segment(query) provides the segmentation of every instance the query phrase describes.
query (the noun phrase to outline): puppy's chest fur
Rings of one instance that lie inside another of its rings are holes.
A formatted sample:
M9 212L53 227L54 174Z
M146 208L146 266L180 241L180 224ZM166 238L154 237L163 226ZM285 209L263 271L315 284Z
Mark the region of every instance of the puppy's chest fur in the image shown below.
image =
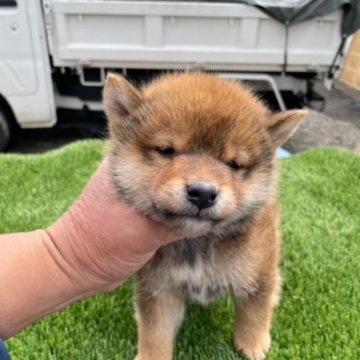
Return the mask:
M200 238L196 239L185 239L169 245L158 250L155 256L140 273L140 278L143 284L152 295L160 294L169 291L180 291L187 297L193 300L204 304L208 303L218 296L229 290L234 292L239 296L246 296L250 293L256 291L256 284L251 265L247 259L242 259L236 246L225 249L228 245L227 240L207 238Z

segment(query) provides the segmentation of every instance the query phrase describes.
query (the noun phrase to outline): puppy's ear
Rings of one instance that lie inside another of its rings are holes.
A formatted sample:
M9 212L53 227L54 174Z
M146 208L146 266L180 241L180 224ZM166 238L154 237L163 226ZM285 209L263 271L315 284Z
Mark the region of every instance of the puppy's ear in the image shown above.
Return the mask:
M271 114L268 119L266 125L272 141L273 149L275 149L282 145L296 130L299 124L307 112L306 110L291 110L287 111L283 111L278 113Z
M110 123L115 122L121 121L125 117L132 113L141 103L142 99L141 93L123 77L114 73L108 73L105 83L103 93L103 99L104 109Z

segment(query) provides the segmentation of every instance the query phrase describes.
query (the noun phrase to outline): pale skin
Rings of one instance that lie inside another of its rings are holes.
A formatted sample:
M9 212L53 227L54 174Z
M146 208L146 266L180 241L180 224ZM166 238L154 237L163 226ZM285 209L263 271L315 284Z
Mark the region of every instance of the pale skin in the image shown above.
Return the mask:
M93 175L76 201L56 222L47 228L29 232L0 235L0 337L6 339L14 335L27 326L46 315L54 312L77 300L97 293L114 289L128 277L140 269L154 254L159 247L180 238L178 234L159 224L141 215L118 199L109 178L108 164L106 158Z

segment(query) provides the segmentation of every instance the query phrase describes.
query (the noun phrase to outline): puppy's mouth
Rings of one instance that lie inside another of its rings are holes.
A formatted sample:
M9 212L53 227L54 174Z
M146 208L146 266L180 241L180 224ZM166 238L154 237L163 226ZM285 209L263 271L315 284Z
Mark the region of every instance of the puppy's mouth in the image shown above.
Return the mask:
M208 222L217 223L219 220L211 217L202 215L199 210L198 214L193 214L191 215L187 214L177 213L169 211L164 211L163 214L168 220L179 219L191 220L194 221L203 222L207 221Z
M164 218L169 221L180 220L187 220L202 223L206 222L210 223L214 225L218 223L221 219L208 212L202 210L192 211L185 212L187 211L176 211L165 209L160 208L154 204L154 208L157 213Z

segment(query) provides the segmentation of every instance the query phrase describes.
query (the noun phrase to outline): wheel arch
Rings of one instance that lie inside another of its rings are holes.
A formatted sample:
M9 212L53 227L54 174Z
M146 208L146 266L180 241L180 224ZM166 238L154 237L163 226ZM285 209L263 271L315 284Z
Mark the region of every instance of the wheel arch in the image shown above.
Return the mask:
M16 129L19 129L20 127L16 119L16 117L13 111L11 106L4 96L0 93L0 111L4 111L3 112L6 118L9 122L9 126Z

